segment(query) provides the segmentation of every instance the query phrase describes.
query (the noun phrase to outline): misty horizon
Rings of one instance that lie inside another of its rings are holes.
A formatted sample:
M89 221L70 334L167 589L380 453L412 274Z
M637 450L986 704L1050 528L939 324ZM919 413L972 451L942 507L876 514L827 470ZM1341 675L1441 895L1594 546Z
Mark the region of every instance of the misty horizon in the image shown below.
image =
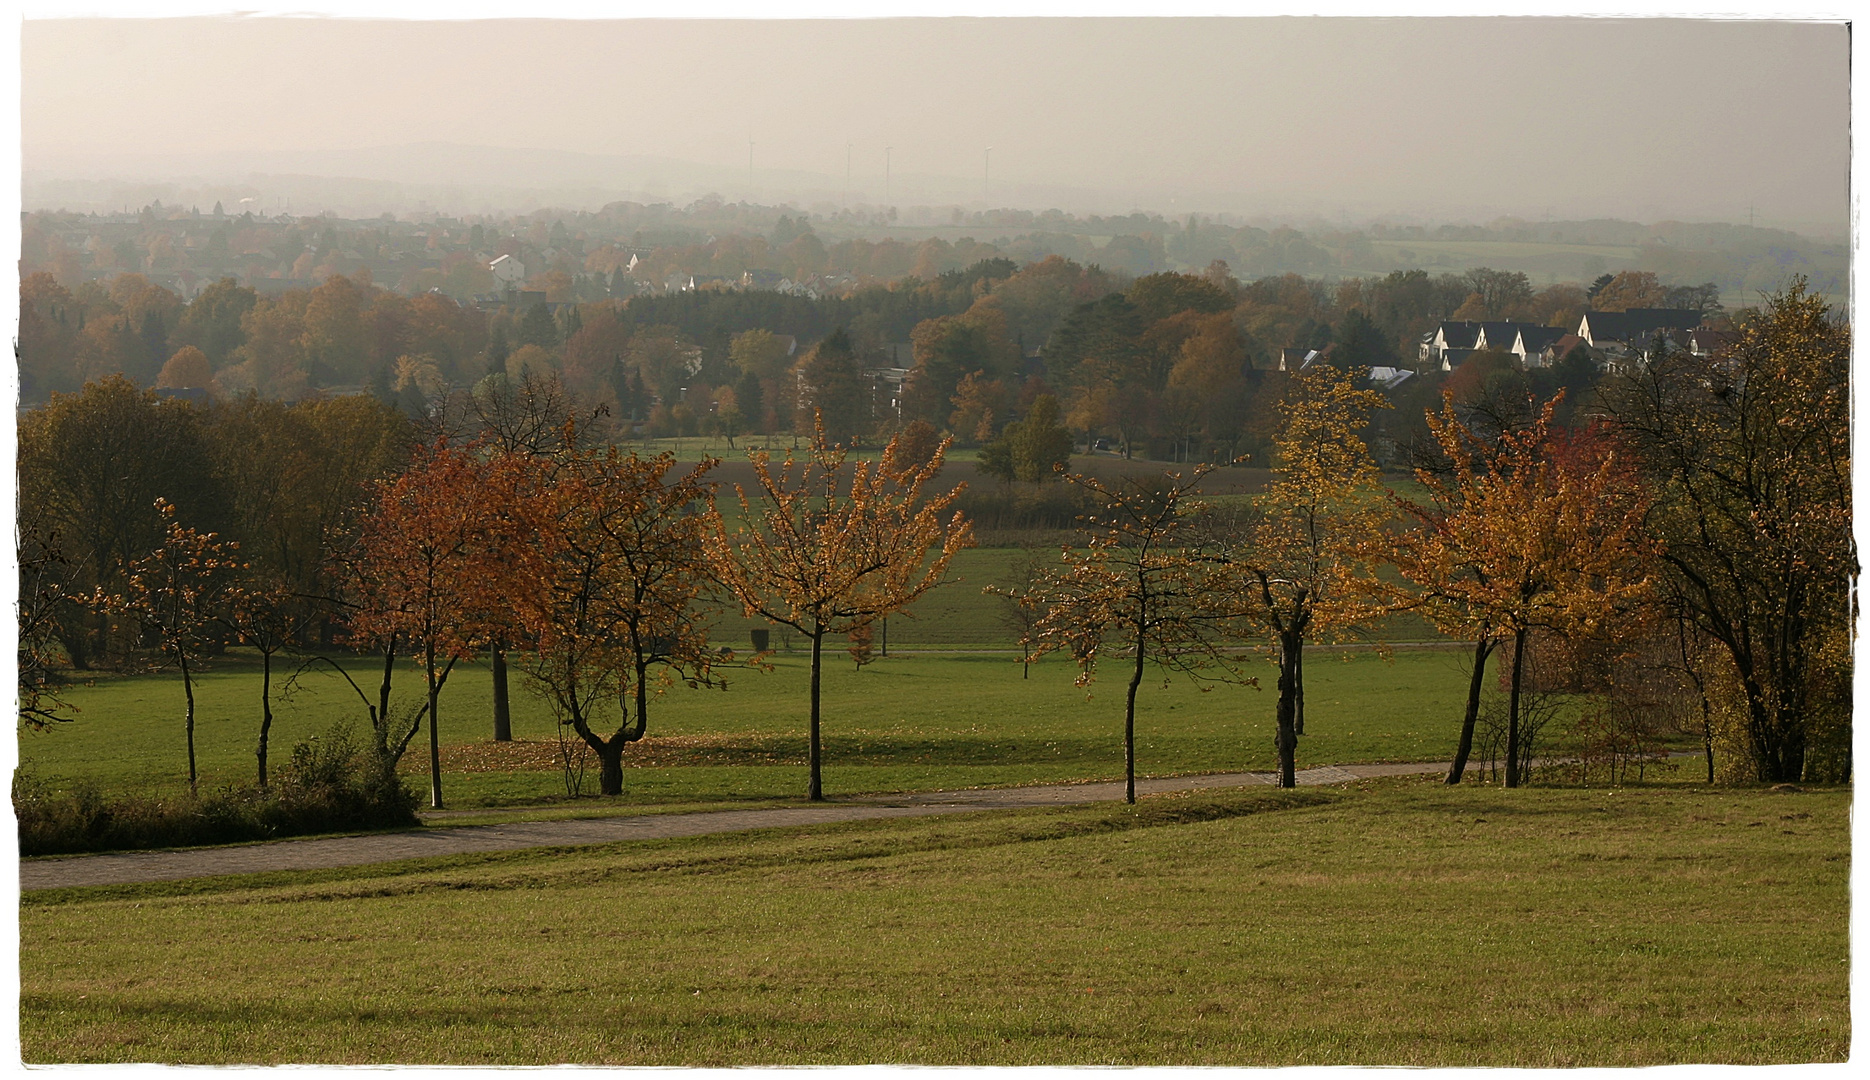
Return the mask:
M30 20L22 26L24 208L111 211L136 200L239 191L268 210L357 216L594 210L613 201L688 203L702 198L807 208L910 206L1231 215L1241 220L1420 224L1605 219L1750 223L1832 238L1848 232L1848 34L1841 25L1677 20L1291 19L874 20L841 22L366 22L350 20ZM834 74L811 57L839 57Z

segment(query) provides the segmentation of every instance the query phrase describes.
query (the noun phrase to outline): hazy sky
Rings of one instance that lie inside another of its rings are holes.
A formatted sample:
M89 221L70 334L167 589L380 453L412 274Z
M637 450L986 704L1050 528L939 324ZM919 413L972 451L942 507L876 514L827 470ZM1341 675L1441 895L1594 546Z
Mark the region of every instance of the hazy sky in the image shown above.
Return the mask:
M1497 214L1746 220L1751 205L1762 223L1844 227L1848 176L1848 33L1840 25L1666 20L1191 20L917 20L752 22L408 22L317 19L181 19L160 21L28 21L23 28L22 144L28 173L140 176L183 170L277 169L278 153L317 151L318 169L349 176L341 151L429 142L663 157L707 165L744 187L751 138L756 198L817 177L842 190L849 147L853 188L878 201L887 145L894 175L953 178L951 188L980 198L986 147L992 147L988 200L1009 205L1129 202L1154 209L1285 210L1483 220ZM542 163L539 187L557 182Z

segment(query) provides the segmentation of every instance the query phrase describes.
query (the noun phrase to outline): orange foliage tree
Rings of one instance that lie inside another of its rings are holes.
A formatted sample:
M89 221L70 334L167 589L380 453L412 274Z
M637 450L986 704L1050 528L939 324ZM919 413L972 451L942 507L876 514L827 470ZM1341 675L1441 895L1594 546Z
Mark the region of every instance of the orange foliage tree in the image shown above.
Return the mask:
M690 608L709 582L702 547L709 519L714 489L704 476L717 462L710 458L671 483L672 455L622 456L615 450L567 452L557 464L551 488L557 534L550 563L537 596L527 602L537 641L523 663L530 682L551 702L562 724L569 725L599 758L601 794L622 794L622 752L645 734L652 668L661 668L667 681L682 680L692 687L711 682L706 627ZM615 705L618 724L608 735L600 731L600 719Z
M1515 787L1526 777L1519 741L1525 645L1532 630L1544 628L1563 634L1588 634L1647 600L1651 587L1646 564L1654 548L1641 529L1650 501L1628 458L1603 428L1564 438L1550 423L1557 399L1547 402L1526 427L1490 438L1463 424L1450 398L1439 415L1427 415L1430 430L1451 471L1445 476L1423 469L1416 475L1430 494L1428 504L1398 500L1416 526L1395 537L1390 556L1405 576L1420 588L1423 612L1446 631L1477 638L1477 650L1460 745L1448 782L1457 782L1471 746L1487 640L1513 640L1508 715L1506 786Z
M427 692L432 807L442 807L438 725L438 698L457 662L472 656L493 637L511 632L520 616L511 598L538 595L537 583L547 575L556 532L551 526L549 507L541 493L543 474L539 461L511 453L483 458L466 449L438 445L422 450L409 471L380 483L358 534L360 604L350 623L357 640L383 644L392 654L400 641L420 651Z
M820 688L822 645L827 633L848 635L905 606L942 581L954 553L973 543L971 527L958 510L943 520L966 485L935 496L924 491L942 467L948 442L944 441L926 462L904 463L897 438L886 445L880 462L850 464L848 491L839 483L847 467L845 448L829 443L821 420L807 455L799 462L789 451L777 472L764 451L750 452L757 481L759 506L737 485L743 524L731 534L717 509L710 508L707 548L716 575L744 607L745 613L792 627L811 639L808 799L821 800Z

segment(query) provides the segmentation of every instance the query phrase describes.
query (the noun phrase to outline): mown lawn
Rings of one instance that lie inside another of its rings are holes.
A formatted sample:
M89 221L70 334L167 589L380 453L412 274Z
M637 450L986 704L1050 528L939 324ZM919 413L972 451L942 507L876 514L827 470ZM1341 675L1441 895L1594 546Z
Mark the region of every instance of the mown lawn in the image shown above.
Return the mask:
M28 894L20 910L21 1048L27 1062L358 1063L727 1065L880 1062L951 1064L1577 1066L1842 1061L1848 1052L1848 791L1699 790L1685 785L1602 790L1524 789L1389 780L1345 789L1145 799L1139 806L1005 812L492 856L305 875Z
M824 678L825 784L832 794L1113 778L1122 774L1123 671L1107 668L1087 692L1072 685L1077 668L1058 657L1034 665L1025 680L1013 655L895 655L859 670L840 652L831 655ZM806 657L781 654L767 671L734 667L725 690L670 689L651 706L650 738L630 750L624 803L701 802L794 796L803 791L808 677ZM1403 650L1388 662L1371 653L1319 653L1307 663L1307 731L1299 750L1299 765L1443 759L1452 753L1466 687L1464 656L1460 650ZM22 762L39 778L57 785L89 779L106 791L180 792L187 786L181 685L174 675L102 679L69 695L82 710L73 723L19 736ZM514 744L491 743L491 679L485 668L458 667L440 702L446 800L450 806L507 805L565 796L564 771L555 763L558 729L549 708L514 679ZM1266 688L1146 680L1138 704L1138 771L1146 775L1272 768L1273 668L1257 657L1246 661ZM204 787L252 780L258 725L258 669L233 656L202 678L198 691L197 750ZM366 723L358 697L342 680L320 673L276 708L271 757L283 765L294 742L318 735L340 720ZM425 733L412 746L404 766L427 770ZM397 677L410 701L420 693L420 674L407 667ZM346 661L366 688L378 674L367 661ZM593 765L584 790L597 790Z

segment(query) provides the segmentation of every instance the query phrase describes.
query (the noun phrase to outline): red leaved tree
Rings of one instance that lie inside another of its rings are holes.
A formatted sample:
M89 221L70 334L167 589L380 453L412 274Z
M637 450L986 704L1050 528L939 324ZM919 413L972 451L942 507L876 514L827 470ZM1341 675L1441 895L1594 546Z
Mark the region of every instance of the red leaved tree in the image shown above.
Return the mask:
M559 716L599 758L601 794L622 794L622 752L645 734L652 670L695 687L711 681L706 629L691 607L708 580L702 544L709 524L703 511L712 509L713 487L704 476L717 463L711 458L672 482L666 478L675 461L669 453L650 458L621 455L613 448L606 452L572 451L560 457L551 487L557 533L547 571L521 605L536 634L536 646L523 660L529 681L549 699ZM615 708L618 725L607 734L605 717Z
M544 467L534 459L508 453L485 459L467 449L438 445L422 450L411 468L394 479L379 482L373 502L360 523L358 541L360 603L350 622L355 639L395 647L399 641L419 651L427 692L432 807L442 807L438 723L438 700L457 662L474 656L492 638L512 631L520 617L511 598L538 594L538 582L547 576L555 535L543 489Z

